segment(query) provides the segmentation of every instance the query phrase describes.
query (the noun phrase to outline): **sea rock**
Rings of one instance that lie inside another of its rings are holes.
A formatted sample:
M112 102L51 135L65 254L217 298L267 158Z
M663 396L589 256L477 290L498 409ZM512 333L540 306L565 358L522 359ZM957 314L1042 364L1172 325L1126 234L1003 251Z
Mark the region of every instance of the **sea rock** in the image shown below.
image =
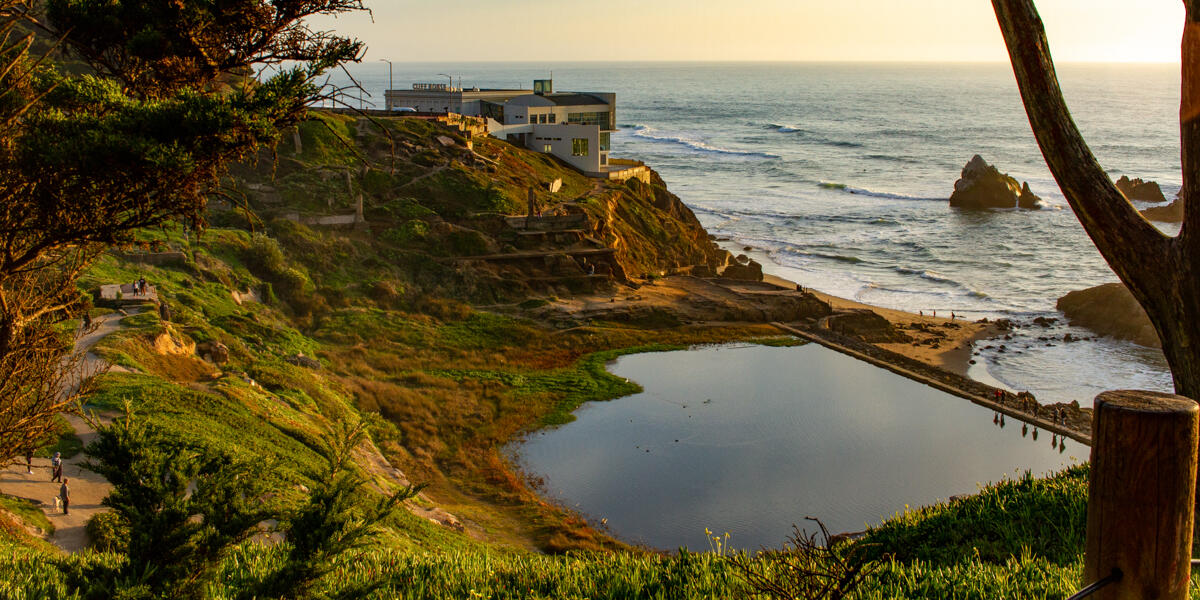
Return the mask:
M995 167L990 165L979 155L975 155L963 168L960 179L956 181L953 192L949 200L950 206L969 209L996 208L1036 208L1040 207L1040 199L1030 191L1027 183L1023 186L1015 179L998 171Z
M1183 221L1185 204L1184 197L1180 196L1169 204L1160 206L1149 207L1140 212L1148 220L1171 223L1179 223Z
M1030 188L1028 182L1024 182L1022 186L1021 192L1018 198L1018 205L1020 208L1034 210L1042 208L1042 202L1041 198L1034 194Z
M913 341L911 337L895 328L892 323L880 315L868 309L854 309L840 311L823 320L825 327L839 334L856 338L869 343L905 343Z
M1067 317L1071 324L1087 328L1100 334L1130 341L1143 346L1161 348L1161 342L1145 311L1122 283L1111 283L1095 287L1071 292L1059 299L1056 305Z
M1166 199L1159 185L1153 181L1144 181L1139 178L1132 179L1124 175L1115 182L1116 187L1130 200L1135 200L1158 203L1165 202Z
M763 277L762 264L750 259L746 265L736 263L728 265L722 273L722 277L732 279L747 281L762 281Z

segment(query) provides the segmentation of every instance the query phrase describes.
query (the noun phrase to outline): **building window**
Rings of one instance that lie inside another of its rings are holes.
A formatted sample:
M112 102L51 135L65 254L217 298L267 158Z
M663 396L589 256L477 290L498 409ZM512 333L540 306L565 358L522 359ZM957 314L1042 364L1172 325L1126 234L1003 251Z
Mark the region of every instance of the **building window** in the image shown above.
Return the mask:
M613 113L607 111L603 112L591 112L569 113L567 118L567 122L572 124L593 125L598 125L603 129L615 129L613 121Z
M599 136L599 151L604 152L608 152L611 148L611 137L610 133L606 132L601 132Z
M549 123L552 124L556 123L556 113L550 113L548 117L549 119Z
M601 154L600 157L600 164L603 165L607 165L608 156L605 154Z
M588 145L590 141L586 138L572 138L572 156L588 156L589 152Z
M546 153L551 153L552 151L552 145L550 144L545 144L543 147L543 152Z
M548 115L544 113L540 115L540 124L544 124L548 123Z

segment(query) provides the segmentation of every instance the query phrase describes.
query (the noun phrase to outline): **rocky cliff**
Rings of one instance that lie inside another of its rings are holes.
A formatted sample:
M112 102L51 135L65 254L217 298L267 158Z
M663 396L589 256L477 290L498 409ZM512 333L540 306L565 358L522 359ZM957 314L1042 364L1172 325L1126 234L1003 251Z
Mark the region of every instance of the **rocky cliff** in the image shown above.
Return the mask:
M654 172L649 183L590 179L550 156L432 120L416 118L366 118L319 112L274 153L235 170L236 183L259 218L273 228L306 236L305 230L335 231L360 243L367 241L388 258L383 277L399 279L402 288L483 303L511 301L538 295L568 295L632 278L723 267L727 258L711 241L695 216ZM237 221L244 217L232 212L215 218ZM534 215L526 219L533 193ZM327 256L313 255L314 261L327 261Z

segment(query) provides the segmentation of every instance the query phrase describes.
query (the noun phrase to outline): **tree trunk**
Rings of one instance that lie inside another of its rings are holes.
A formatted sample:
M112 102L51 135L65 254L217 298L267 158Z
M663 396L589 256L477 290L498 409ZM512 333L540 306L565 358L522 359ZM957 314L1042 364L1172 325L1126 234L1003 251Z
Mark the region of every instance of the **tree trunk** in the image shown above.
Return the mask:
M1189 199L1180 236L1169 238L1144 219L1116 187L1090 151L1070 116L1058 83L1043 26L1032 0L991 0L1005 40L1030 123L1048 165L1074 212L1106 261L1147 312L1162 341L1163 350L1172 371L1177 394L1200 400L1200 271L1200 240L1195 239L1195 229L1200 226L1200 0L1185 0L1187 14L1182 47L1182 99L1180 112L1183 174L1183 195Z

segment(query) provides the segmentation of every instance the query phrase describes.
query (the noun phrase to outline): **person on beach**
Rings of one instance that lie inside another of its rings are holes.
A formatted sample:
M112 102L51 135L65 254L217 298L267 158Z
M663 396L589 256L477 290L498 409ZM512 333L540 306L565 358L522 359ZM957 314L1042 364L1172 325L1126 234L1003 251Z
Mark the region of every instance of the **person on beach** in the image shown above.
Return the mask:
M59 498L61 502L63 514L69 514L70 491L68 485L68 479L64 478L62 481L59 492Z
M55 452L51 460L52 477L50 481L60 481L62 478L62 463L61 452Z

